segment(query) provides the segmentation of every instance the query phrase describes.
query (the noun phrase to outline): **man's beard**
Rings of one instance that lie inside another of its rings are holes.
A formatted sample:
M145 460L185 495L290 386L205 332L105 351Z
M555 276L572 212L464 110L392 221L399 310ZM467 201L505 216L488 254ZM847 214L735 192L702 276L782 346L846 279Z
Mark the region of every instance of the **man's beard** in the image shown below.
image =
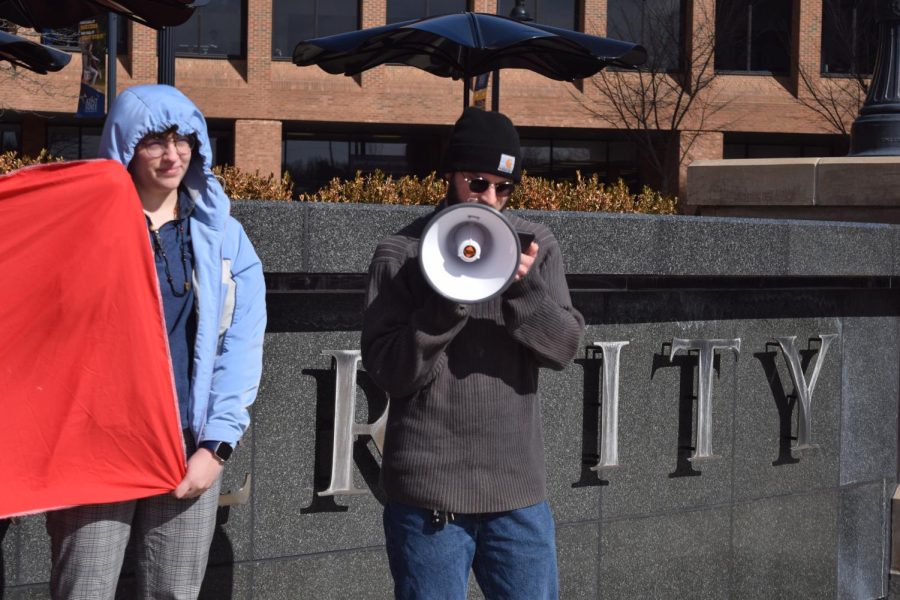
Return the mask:
M445 199L445 206L451 206L461 203L459 198L458 189L456 185L456 177L451 176L448 181L448 187Z

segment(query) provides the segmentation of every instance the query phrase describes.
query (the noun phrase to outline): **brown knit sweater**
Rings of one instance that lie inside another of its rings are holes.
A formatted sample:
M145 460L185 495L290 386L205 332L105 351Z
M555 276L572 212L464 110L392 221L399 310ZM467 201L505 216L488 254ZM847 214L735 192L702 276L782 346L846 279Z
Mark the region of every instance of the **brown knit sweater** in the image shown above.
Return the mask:
M539 366L561 370L571 361L580 346L584 325L582 316L572 307L559 246L548 228L507 214L515 229L535 232L540 251L526 278L513 283L502 296L478 304L462 305L446 300L432 290L422 276L418 260L419 236L434 213L419 219L379 244L370 265L361 343L363 363L371 377L391 398L382 466L382 483L389 500L424 508L463 513L497 512L529 506L546 499L546 480L538 386Z

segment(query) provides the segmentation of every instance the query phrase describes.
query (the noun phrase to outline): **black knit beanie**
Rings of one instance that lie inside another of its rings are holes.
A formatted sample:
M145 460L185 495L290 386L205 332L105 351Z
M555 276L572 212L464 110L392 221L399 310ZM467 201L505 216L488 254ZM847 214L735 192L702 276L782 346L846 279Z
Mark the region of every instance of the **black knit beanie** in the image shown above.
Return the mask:
M441 174L462 171L491 173L519 182L522 170L520 145L518 133L509 118L498 112L490 112L470 106L463 113L456 123L451 134L450 141L441 166Z

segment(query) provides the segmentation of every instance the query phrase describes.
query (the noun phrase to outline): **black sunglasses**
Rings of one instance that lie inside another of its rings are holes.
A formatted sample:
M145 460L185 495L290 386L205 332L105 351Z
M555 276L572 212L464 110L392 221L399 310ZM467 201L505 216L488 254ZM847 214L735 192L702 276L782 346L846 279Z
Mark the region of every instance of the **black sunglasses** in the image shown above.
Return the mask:
M468 184L470 191L474 193L484 193L488 188L493 187L497 196L499 197L511 194L515 187L515 183L508 181L497 183L492 183L483 178L479 177L474 178L462 177Z

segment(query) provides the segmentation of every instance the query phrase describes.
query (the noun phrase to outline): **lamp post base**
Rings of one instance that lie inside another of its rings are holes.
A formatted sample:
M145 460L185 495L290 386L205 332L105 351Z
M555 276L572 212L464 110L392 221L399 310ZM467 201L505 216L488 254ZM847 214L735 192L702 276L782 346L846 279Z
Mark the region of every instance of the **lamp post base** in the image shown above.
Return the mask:
M849 156L895 156L900 155L900 112L883 113L862 115L853 123L851 131L851 143Z

